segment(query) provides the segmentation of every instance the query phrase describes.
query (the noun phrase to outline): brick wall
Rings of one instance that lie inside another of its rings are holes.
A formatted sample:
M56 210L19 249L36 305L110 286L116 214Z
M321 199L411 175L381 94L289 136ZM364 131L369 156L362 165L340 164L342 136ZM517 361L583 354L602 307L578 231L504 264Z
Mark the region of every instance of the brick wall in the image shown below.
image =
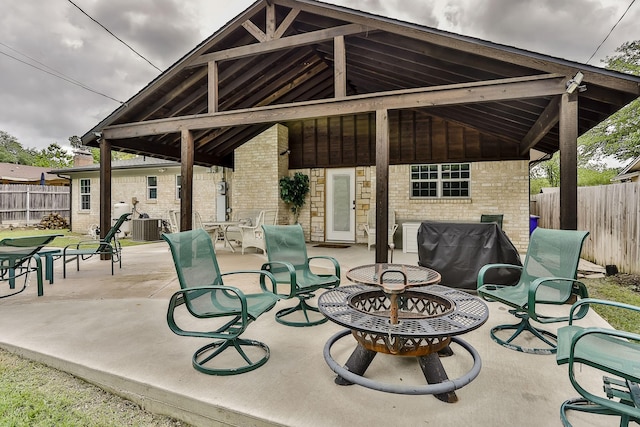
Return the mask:
M285 174L288 163L288 156L279 154L288 149L288 129L281 125L275 125L235 150L235 168L230 181L231 204L232 210L261 209L278 209L279 218L278 223L288 223L287 216L288 210L279 197L279 178Z
M452 200L440 199L434 200L410 199L410 165L391 166L389 172L389 206L396 211L397 222L429 220L479 221L481 214L504 214L503 229L519 251L526 251L529 237L529 170L527 161L480 162L471 164L471 197L467 199ZM371 170L371 194L369 199L364 191L361 200L370 200L370 205L374 207L375 193L375 168ZM402 231L400 227L396 235L400 235Z
M180 173L180 167L173 167L167 168L162 172L156 167L141 169L114 170L112 174L112 205L122 201L131 205L133 196L138 200L137 211L148 214L150 218L160 218L168 221L168 210L180 210L180 201L176 195L176 178ZM85 234L91 225L99 223L100 204L99 187L99 171L74 175L73 180L71 201L72 231ZM222 172L213 173L209 168L194 166L193 192L194 198L194 210L198 212L204 220L216 218L216 183L222 180ZM91 211L79 211L80 204L79 200L80 178L91 178ZM157 188L158 196L156 200L147 200L147 176L157 176ZM114 217L112 206L112 219Z

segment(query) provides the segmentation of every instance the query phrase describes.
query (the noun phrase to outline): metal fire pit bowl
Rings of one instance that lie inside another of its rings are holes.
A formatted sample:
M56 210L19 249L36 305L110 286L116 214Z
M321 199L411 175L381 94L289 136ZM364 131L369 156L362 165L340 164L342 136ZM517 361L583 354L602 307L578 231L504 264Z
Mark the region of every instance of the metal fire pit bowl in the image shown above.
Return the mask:
M388 295L378 287L357 285L339 287L319 296L318 306L321 312L332 321L350 329L356 340L366 349L383 353L408 356L421 356L441 350L449 344L452 336L466 333L482 325L488 319L488 308L479 298L462 291L439 285L433 285L420 288L414 288L397 295L398 309L398 324L391 324L389 314L391 301Z
M392 301L387 294L380 290L358 292L348 297L347 304L352 308L366 314L380 317L382 322L387 322L390 331L397 332L402 330L407 319L431 319L450 314L455 310L455 303L448 298L425 291L415 291L409 290L397 295L396 300ZM411 356L420 356L438 351L446 347L450 341L450 337L436 337L420 338L373 333L353 329L352 333L356 340L364 347L370 350L383 353ZM397 303L397 324L391 324L391 310L393 302Z

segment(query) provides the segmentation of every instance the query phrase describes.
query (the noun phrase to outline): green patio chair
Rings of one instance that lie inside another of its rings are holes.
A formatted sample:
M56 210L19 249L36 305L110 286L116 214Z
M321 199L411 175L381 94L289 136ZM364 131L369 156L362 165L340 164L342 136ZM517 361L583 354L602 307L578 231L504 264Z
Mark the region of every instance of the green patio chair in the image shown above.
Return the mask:
M118 238L118 234L123 223L129 219L132 213L125 213L120 216L116 222L108 231L104 238L99 240L88 240L68 245L62 250L63 266L63 278L66 278L66 263L76 260L77 272L79 269L81 260L86 260L96 255L105 255L110 257L111 261L111 274L114 275L114 264L119 264L120 269L122 265L121 260L122 249Z
M299 224L294 225L263 225L268 262L262 265L262 269L271 272L275 277L278 284L286 284L289 289L288 293L276 292L285 299L298 298L299 302L296 306L278 311L275 319L280 323L288 326L301 327L317 325L326 322L327 318L320 316L315 320L310 319L309 312L319 313L318 308L310 305L307 301L315 296L314 292L323 289L331 289L340 285L340 267L338 262L335 258L328 256L322 256L308 257L304 235L302 228ZM335 274L315 274L310 267L310 261L316 259L322 259L330 261ZM295 315L301 313L304 318L296 320Z
M0 298L3 298L15 295L25 290L29 282L29 274L35 271L37 283L37 292L38 296L43 296L42 262L38 252L45 246L57 237L62 236L62 234L54 234L50 235L40 235L0 239L0 281L8 282L9 288L8 294L0 294ZM22 283L16 289L16 279L20 279Z
M581 327L574 324L574 313L586 305L606 305L628 313L627 319L631 320L633 315L640 319L640 307L616 302L586 298L573 304L569 317L569 325L558 329L558 351L556 357L557 365L568 364L569 379L576 390L582 397L568 400L561 405L561 419L565 427L571 427L566 415L566 410L575 410L590 413L620 417L620 427L628 427L630 420L640 424L640 334L612 329L593 327ZM589 366L604 374L603 379L604 385L601 393L595 394L595 390L589 390L579 382L579 377L574 374L583 370L583 365Z
M230 375L243 373L261 367L269 359L270 351L267 345L258 341L239 338L251 322L274 307L280 297L266 288L264 279L269 278L275 290L276 282L269 272L261 271L238 271L221 274L211 239L203 228L183 232L161 235L169 244L181 289L173 294L170 300L167 315L167 321L171 330L178 335L213 339L214 341L198 349L191 360L195 369L206 374L219 375ZM261 293L246 294L238 288L224 285L223 276L248 273L260 275ZM188 330L182 328L176 321L175 310L180 306L184 306L191 315L199 319L208 319L206 330L192 327ZM228 349L234 349L243 361L236 361L233 356L214 359ZM216 325L210 325L210 321L217 321Z
M481 214L481 217L480 222L483 223L495 223L500 227L498 228L502 229L503 221L503 214Z
M572 302L576 298L587 298L588 294L586 286L576 279L579 260L583 242L589 233L584 231L556 230L537 228L531 236L526 258L523 267L504 264L489 264L480 269L477 282L477 292L484 300L501 302L513 308L509 312L522 320L516 325L500 325L491 329L491 336L494 341L508 348L528 353L543 354L554 354L557 349L557 335L545 330L538 329L531 324L530 320L545 324L568 321L568 316L545 314L541 311L549 309L548 305L562 305ZM485 284L485 276L490 269L518 269L522 272L516 285L502 284ZM524 347L513 341L524 331L531 333L543 343L539 348ZM506 340L499 336L499 331L512 330L513 334ZM589 307L583 305L578 318L584 317Z

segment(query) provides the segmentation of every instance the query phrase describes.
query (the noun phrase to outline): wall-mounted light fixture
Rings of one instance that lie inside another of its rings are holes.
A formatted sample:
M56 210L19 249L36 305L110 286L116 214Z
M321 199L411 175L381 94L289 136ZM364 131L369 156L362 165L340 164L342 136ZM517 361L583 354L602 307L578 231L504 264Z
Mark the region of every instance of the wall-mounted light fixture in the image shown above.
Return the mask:
M575 76L566 83L566 92L570 94L574 92L577 88L579 92L583 92L587 90L586 85L581 85L582 79L583 81L584 76L582 72L578 71Z
M157 170L161 173L164 173L166 170L166 168L161 168Z
M292 152L288 149L285 150L280 153L280 156L282 156L290 154Z

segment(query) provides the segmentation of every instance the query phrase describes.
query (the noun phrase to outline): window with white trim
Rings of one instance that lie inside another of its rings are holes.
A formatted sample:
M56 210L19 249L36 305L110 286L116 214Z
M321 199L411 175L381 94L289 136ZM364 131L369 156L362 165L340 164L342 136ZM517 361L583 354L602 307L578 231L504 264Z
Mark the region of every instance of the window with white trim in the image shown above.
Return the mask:
M87 211L91 209L91 179L80 179L80 210Z
M158 192L158 183L157 176L147 176L147 199L150 200L157 200Z
M445 164L433 164L411 165L411 197L416 198L466 198L470 197L470 163L447 163Z
M181 175L177 175L176 178L176 199L179 200L181 199Z

